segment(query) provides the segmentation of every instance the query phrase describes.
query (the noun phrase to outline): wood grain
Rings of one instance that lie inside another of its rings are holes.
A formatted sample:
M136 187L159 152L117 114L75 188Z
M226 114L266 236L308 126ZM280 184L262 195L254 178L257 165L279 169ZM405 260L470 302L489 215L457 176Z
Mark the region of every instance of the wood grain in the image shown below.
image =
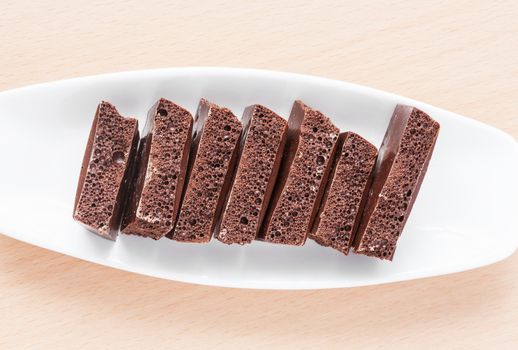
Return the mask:
M361 5L359 1L264 1L247 5L246 1L58 1L35 2L5 1L0 5L0 91L37 82L108 72L159 67L203 65L266 68L325 76L362 84L405 95L488 123L518 137L518 1L382 1ZM0 236L0 349L174 349L299 349L314 348L483 349L487 348L514 349L518 343L518 255L491 266L459 274L409 282L362 288L315 291L283 292L228 289L188 285L122 272L43 250Z

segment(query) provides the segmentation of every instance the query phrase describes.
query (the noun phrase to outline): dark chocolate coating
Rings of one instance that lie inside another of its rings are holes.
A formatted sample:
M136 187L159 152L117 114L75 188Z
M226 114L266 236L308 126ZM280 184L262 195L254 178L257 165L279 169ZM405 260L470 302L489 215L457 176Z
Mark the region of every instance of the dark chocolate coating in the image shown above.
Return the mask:
M242 127L240 122L229 109L220 107L203 99L199 105L194 128L193 143L188 169L188 182L185 188L178 220L174 231L166 236L178 241L204 243L210 240L218 221L231 182L237 156Z
M166 99L161 99L149 110L147 119L139 149L136 165L137 173L134 179L122 225L122 232L126 234L133 234L158 239L170 232L173 228L177 216L182 193L191 142L193 120L192 116L188 111Z
M339 129L322 113L307 106L300 101L296 101L293 106L288 123L288 132L286 148L277 181L261 231L259 238L269 242L294 245L303 245L314 221L327 179L330 172L339 133Z
M310 237L321 245L331 247L347 255L351 246L355 232L358 227L369 190L377 155L377 148L357 134L350 132L340 134L332 172L328 180L324 196Z
M228 198L220 227L216 234L216 238L226 244L238 243L239 244L250 243L257 235L264 217L275 182L281 161L287 134L287 122L272 111L261 105L254 105L246 108L242 119L243 127L243 134L240 148L238 166Z
M439 124L424 112L411 106L397 105L384 138L375 167L374 179L360 225L354 241L354 249L356 253L367 255L392 261L397 242L411 211L427 169L440 128Z
M130 177L134 163L139 139L138 120L131 118L125 118L120 115L114 106L104 101L98 106L89 136L83 159L75 200L73 218L84 225L88 229L108 239L115 240L120 224L121 216L126 197Z

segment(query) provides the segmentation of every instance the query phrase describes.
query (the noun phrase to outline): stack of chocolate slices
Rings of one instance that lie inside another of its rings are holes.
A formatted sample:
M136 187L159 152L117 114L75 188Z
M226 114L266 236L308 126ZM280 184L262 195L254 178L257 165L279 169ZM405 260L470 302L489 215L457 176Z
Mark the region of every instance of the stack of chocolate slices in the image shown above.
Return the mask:
M410 106L397 105L379 151L375 146L354 132L340 132L329 117L299 101L294 102L288 121L263 105L253 105L246 108L240 121L229 109L201 99L194 120L189 111L166 99L160 99L149 111L140 142L137 121L120 115L114 106L102 101L97 109L86 148L78 184L73 217L92 231L106 238L115 239L118 232L159 239L165 236L176 241L206 243L213 237L226 244L247 244L255 240L288 245L303 245L308 237L323 246L328 246L345 254L352 248L356 253L388 260L393 260L396 244L410 213L427 169L439 131L439 124L422 111Z

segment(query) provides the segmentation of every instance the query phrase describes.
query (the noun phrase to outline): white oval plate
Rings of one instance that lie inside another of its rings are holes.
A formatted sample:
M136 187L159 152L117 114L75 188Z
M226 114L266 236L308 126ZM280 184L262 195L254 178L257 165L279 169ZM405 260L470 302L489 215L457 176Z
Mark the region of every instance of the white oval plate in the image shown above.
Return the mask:
M0 116L3 130L0 140L0 232L18 240L93 262L137 273L184 282L230 287L276 289L310 289L360 286L433 276L470 269L502 260L514 252L518 244L518 143L510 136L489 126L417 101L357 85L315 77L269 71L221 68L179 68L109 74L41 84L0 93ZM309 240L303 247L282 246L258 242L245 246L227 246L213 239L209 244L184 244L165 239L157 241L122 234L115 243L88 232L72 220L72 206L83 153L96 105L103 99L114 103L123 115L139 117L142 127L147 110L160 97L169 98L194 113L201 96L230 109L238 116L248 104L261 103L287 118L293 101L298 98L327 114L343 130L353 130L379 146L395 105L399 103L414 105L424 110L441 123L441 130L427 175L399 243L393 263L352 254L347 257L329 248L321 247Z

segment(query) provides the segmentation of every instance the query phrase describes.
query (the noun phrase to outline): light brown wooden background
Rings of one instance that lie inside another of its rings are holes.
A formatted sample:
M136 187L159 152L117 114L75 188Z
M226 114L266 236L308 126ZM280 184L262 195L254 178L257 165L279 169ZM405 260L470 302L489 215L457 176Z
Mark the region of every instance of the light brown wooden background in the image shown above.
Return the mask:
M61 1L24 2L3 0L0 5L0 90L51 80L101 73L145 68L200 65L266 68L319 75L363 84L415 98L486 122L518 137L518 1L387 1L361 5L362 1L264 1L259 4L240 1ZM365 288L291 292L241 290L196 286L155 279L106 268L23 244L0 235L0 349L144 349L252 349L256 348L287 349L321 348L326 349L382 348L423 349L454 348L518 348L518 253L501 263L473 271L443 277Z

